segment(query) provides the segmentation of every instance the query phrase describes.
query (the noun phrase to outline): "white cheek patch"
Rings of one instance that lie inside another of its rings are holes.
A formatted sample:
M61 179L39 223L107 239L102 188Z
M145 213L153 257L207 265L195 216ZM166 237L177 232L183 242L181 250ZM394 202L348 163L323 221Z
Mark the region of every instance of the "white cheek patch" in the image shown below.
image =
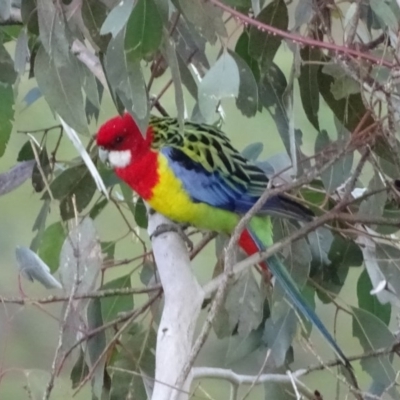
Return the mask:
M122 151L110 151L108 156L108 160L111 166L115 168L124 168L128 166L130 164L132 156L131 155L131 151L129 150L124 150Z

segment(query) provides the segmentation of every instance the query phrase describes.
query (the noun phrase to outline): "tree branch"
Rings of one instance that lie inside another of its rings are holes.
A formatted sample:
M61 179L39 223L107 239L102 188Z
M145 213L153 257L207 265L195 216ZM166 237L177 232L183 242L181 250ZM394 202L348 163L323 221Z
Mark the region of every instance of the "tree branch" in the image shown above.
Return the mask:
M288 374L262 374L258 376L256 375L244 375L238 374L229 369L205 367L195 367L193 370L193 379L199 380L200 379L223 379L237 385L257 385L268 382L285 383L291 383L292 380ZM308 373L307 369L300 369L290 374L298 383L297 379Z
M119 296L137 294L145 294L162 289L161 285L154 285L149 287L143 288L131 288L113 289L101 290L82 294L73 296L73 300L100 298ZM0 303L9 304L29 305L42 304L47 304L52 303L69 301L70 296L50 296L42 298L16 297L12 297L8 298L6 297L0 296Z
M204 292L192 273L187 249L181 237L175 232L168 232L157 235L156 231L158 227L165 224L172 225L171 221L157 213L149 215L148 234L152 237L153 251L164 293L165 302L157 336L155 383L152 400L169 400L174 397L183 400L188 399L188 393L191 385L192 377L190 373L181 386L175 386L179 375L187 361L191 351L195 326L200 313L201 307L204 297Z
M208 1L217 7L232 15L236 19L244 24L256 27L256 28L269 33L275 36L278 36L296 43L333 51L335 53L343 54L354 57L358 59L364 59L376 64L385 66L392 69L395 65L381 58L376 57L371 54L347 47L310 38L301 36L295 33L291 33L263 23L244 14L232 8L218 0L201 0L204 1Z

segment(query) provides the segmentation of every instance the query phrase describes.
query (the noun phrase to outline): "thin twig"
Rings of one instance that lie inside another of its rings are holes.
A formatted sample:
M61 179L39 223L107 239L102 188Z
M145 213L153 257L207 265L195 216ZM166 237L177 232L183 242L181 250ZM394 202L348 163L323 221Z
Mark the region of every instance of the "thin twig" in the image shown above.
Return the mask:
M147 294L162 289L161 284L157 284L152 286L144 288L131 288L111 289L101 290L73 296L73 300L91 299L98 298L103 298L136 294ZM11 304L29 305L42 304L48 304L52 303L69 301L70 296L50 296L42 298L14 297L7 298L7 297L0 296L0 303Z
M287 32L270 25L265 24L250 17L226 5L219 0L201 0L211 2L217 7L231 14L238 20L248 25L253 26L262 31L264 31L276 36L284 38L296 43L333 51L333 52L343 54L354 57L360 60L362 59L367 60L374 64L384 65L389 68L395 67L394 64L380 58L376 57L371 54L363 52L344 46L325 42L308 37L304 37L294 33Z

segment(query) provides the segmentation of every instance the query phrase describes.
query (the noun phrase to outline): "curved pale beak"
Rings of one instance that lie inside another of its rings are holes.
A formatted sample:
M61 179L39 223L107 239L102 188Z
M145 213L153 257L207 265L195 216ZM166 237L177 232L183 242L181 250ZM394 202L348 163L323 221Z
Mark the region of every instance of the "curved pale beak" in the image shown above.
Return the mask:
M109 166L109 151L103 148L104 147L99 147L98 153L101 161L108 166Z

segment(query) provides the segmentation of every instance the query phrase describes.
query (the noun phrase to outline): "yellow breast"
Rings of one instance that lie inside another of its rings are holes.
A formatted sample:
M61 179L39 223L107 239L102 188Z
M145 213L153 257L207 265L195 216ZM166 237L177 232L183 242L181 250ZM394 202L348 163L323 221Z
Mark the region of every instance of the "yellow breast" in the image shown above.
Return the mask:
M204 203L195 203L186 192L181 182L175 175L168 165L168 161L163 154L158 154L158 171L160 179L157 185L153 188L151 200L147 200L150 206L156 211L177 222L189 223L199 228L212 230L223 231L227 233L231 232L236 224L238 219L236 215L228 211L217 209Z

